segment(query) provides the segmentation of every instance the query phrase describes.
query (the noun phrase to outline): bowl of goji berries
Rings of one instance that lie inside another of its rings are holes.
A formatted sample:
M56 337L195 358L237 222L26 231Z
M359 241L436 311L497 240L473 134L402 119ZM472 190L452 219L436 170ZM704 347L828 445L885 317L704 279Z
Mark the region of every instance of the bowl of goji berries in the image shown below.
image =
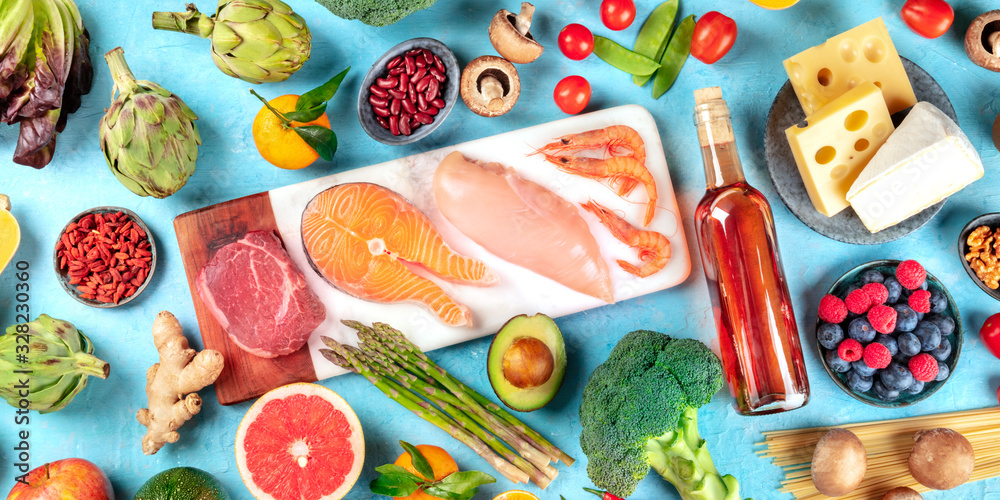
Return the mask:
M55 247L54 262L57 276L63 289L79 302L92 307L107 308L123 305L137 298L147 286L155 270L156 264L156 250L153 238L148 228L134 212L121 207L97 207L83 212L72 218L62 231Z

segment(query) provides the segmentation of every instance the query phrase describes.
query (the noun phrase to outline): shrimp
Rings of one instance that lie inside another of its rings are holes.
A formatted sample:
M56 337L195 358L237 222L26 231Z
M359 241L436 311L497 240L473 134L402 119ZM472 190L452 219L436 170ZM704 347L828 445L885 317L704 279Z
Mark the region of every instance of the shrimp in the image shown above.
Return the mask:
M631 152L630 156L634 157L643 166L646 158L644 143L640 136L633 128L623 125L615 125L599 129L562 136L555 142L548 144L537 151L538 153L559 155L565 153L583 150L602 149L614 156L625 156L625 149Z
M627 272L642 278L649 276L663 269L671 258L671 248L669 240L662 234L653 231L639 230L617 215L610 210L592 201L590 201L580 206L598 217L602 223L617 239L633 248L639 251L639 258L643 263L640 267L623 260L616 260L620 267Z
M645 186L648 198L647 208L643 225L648 226L655 213L657 199L657 191L654 179L648 170L632 156L622 156L600 159L585 157L557 156L545 154L545 159L558 167L561 171L593 179L609 180L611 184L620 183L620 186L629 183L635 185L640 182ZM626 196L619 192L619 196Z

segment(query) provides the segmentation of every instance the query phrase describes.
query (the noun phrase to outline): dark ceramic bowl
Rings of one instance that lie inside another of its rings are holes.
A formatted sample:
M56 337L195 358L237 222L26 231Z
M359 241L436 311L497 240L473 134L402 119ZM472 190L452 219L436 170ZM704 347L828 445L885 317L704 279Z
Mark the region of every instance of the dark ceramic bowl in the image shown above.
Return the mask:
M432 38L414 38L401 43L390 49L374 63L362 81L358 99L358 117L364 131L375 140L388 145L401 145L413 143L432 133L448 116L458 98L461 71L455 55L446 45ZM411 135L394 135L380 125L369 100L371 94L369 89L378 79L383 77L388 73L387 64L395 58L415 48L423 48L428 49L440 58L445 67L446 80L441 85L441 97L446 105L435 115L432 123L419 126Z
M969 264L965 257L969 250L967 240L970 233L977 228L981 226L988 226L991 230L995 230L1000 227L1000 213L989 213L977 217L968 223L963 229L959 236L958 245L959 257L966 272L976 285L988 295L996 300L1000 301L1000 290L995 290L988 287L985 284L976 274Z
M150 245L149 251L151 255L148 272L144 280L130 297L121 297L118 303L110 302L102 302L97 300L81 297L82 293L76 289L78 285L69 284L71 280L66 269L60 270L59 248L54 249L54 267L57 278L61 286L71 297L88 306L99 308L112 308L126 304L137 298L147 287L156 269L157 255L156 245L151 231L135 213L125 208L104 206L90 209L80 213L73 217L63 228L59 234L60 240L71 225L77 223L86 216L92 214L100 214L121 212L145 233Z
M816 341L816 345L820 355L820 359L826 371L837 385L850 396L869 405L885 408L899 408L908 406L928 398L953 376L963 344L963 331L961 317L956 303L943 284L928 271L926 278L929 289L935 289L944 293L948 300L948 308L942 315L951 317L955 323L955 330L951 335L942 337L951 340L952 352L944 362L949 368L949 377L941 381L933 381L925 383L924 390L918 394L911 394L901 391L897 400L886 402L876 397L871 391L860 393L851 390L847 384L846 373L839 373L832 370L826 361L825 354L827 350ZM887 276L893 275L900 260L877 260L860 265L852 269L836 280L827 293L841 298L850 285L858 284L863 273L869 270L876 270ZM817 318L815 328L818 329L823 322ZM845 327L845 339L847 334Z

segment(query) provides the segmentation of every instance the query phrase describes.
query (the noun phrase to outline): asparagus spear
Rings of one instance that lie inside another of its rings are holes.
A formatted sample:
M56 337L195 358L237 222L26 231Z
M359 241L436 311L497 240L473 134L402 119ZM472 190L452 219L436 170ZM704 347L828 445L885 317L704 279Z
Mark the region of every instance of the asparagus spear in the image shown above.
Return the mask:
M328 337L322 337L322 341L330 349L321 349L320 353L328 360L363 376L387 396L422 418L445 431L472 449L509 480L516 483L525 483L530 479L527 474L496 454L480 439L461 427L449 417L394 381L377 375L362 362L357 356L360 352L343 345Z
M479 424L489 429L507 442L533 464L553 480L558 474L557 470L549 464L553 457L536 447L508 424L494 415L470 398L461 399L461 391L455 391L456 386L444 379L445 385L453 385L445 390L437 391L441 397L449 398L447 402L474 417ZM421 384L421 389L432 390L435 382L434 374L428 374L429 370L414 365L412 361L404 357L383 343L392 340L379 336L378 332L363 325L351 325L357 329L364 348L370 352L379 354L391 362L395 362L405 370L418 373L428 382ZM446 392L450 389L451 393Z
M555 460L560 461L569 466L573 464L575 460L511 414L498 404L494 403L450 375L426 356L423 352L400 332L388 325L379 323L373 326L380 327L380 332L392 340L397 352L421 361L431 368L445 375L461 389L470 395L475 401L507 423L529 442L539 449L543 450Z
M426 383L376 352L368 352L369 358L377 364L368 364L376 372L386 377L396 379L402 386L426 397L457 421L461 425L486 443L504 458L529 475L532 482L543 489L559 474L555 467L547 466L548 470L540 470L523 458L511 451L495 436L485 431L491 427L473 413L465 411L461 402L450 394Z

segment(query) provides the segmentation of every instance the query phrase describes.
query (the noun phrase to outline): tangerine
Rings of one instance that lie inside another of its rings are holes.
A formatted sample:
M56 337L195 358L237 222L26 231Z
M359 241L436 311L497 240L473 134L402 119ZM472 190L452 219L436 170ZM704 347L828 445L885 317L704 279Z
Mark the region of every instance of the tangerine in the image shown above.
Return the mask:
M494 498L493 500L539 500L539 497L529 492L521 490L512 490L502 493Z
M293 170L308 167L320 157L291 127L284 125L279 117L264 105L254 119L252 133L257 150L266 161L280 168ZM270 100L268 104L282 113L290 112L295 110L295 106L300 96L292 94L288 94ZM325 113L317 119L307 123L291 122L292 126L317 125L330 129L330 122L328 117Z
M417 450L423 455L431 466L434 473L434 480L440 480L449 475L459 470L457 464L454 460L445 450L437 446L431 445L416 445ZM430 479L417 472L412 463L412 458L408 452L404 452L393 464L403 467L409 472L428 480ZM397 500L440 500L422 491L418 491L406 497L393 497Z

